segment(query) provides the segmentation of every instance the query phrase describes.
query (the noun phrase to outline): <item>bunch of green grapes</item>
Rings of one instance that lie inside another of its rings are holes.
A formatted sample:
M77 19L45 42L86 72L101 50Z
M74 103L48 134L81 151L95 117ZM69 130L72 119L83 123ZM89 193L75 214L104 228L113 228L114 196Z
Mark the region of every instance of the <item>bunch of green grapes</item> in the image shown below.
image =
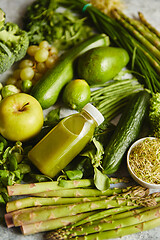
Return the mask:
M53 46L50 46L48 42L47 41L43 41L38 45L32 45L28 47L27 54L25 58L26 59L21 60L18 66L18 67L13 73L11 77L9 77L6 83L7 85L9 84L14 85L23 92L29 92L32 86L44 75L47 70L53 67L58 58L58 53L57 49Z

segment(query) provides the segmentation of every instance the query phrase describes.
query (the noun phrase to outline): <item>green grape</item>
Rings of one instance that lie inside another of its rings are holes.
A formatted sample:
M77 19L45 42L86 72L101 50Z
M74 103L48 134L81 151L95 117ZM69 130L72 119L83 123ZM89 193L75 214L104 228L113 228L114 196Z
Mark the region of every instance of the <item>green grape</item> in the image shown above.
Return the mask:
M39 73L45 73L47 69L46 66L47 65L43 62L39 62L39 64L38 62L36 67Z
M34 57L37 62L45 62L47 59L49 54L48 50L44 48L41 48L36 52Z
M33 78L35 73L33 69L30 67L25 67L27 68L23 68L20 73L20 78L23 80L32 80L32 78Z
M1 93L3 98L7 97L16 93L19 93L20 91L15 85L9 84L10 85L6 85L2 88Z
M49 47L49 43L46 41L42 41L41 43L40 41L39 47L42 48L48 49Z
M37 72L36 72L34 76L34 80L33 78L34 82L37 82L42 76L42 74Z
M19 65L19 68L22 69L26 67L32 67L33 65L33 61L29 59L24 59L26 60L22 60Z
M53 47L55 46L51 46L49 50L49 54L51 55L56 54L57 56L58 52L57 48Z
M33 56L35 56L35 53L39 50L39 46L35 45L32 45L28 47L27 51L28 55Z
M28 80L23 80L21 84L21 88L23 92L28 93L30 90L32 86L32 81Z
M54 66L56 59L54 56L49 56L46 61L45 63L47 68L52 68Z

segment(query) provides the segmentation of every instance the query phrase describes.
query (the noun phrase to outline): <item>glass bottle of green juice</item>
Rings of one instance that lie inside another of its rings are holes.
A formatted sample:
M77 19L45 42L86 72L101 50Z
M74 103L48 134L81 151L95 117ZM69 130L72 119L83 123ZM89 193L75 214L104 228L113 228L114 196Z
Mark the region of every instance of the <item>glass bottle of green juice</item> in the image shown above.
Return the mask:
M102 115L92 104L88 103L89 104L85 105L81 112L69 116L60 121L40 142L34 146L28 154L29 158L36 167L44 174L52 178L58 174L76 155L78 155L90 140L94 133L95 127L99 125L103 122L104 118Z

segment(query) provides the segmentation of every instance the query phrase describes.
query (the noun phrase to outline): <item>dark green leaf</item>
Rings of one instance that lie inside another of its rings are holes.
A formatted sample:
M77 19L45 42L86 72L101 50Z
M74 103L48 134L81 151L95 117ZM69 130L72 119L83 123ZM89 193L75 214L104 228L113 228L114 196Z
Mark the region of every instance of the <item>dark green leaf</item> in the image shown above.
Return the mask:
M10 151L11 147L7 147L4 152L2 157L5 161L7 159Z
M21 173L19 169L18 169L14 171L15 176L17 179L21 179L22 177L21 178Z
M11 172L10 173L8 179L8 185L13 185L15 182L15 173Z
M6 148L8 144L7 140L1 135L0 136L0 142L3 142L4 146L4 148Z
M0 179L5 178L7 178L9 174L9 171L7 170L0 170Z
M0 153L2 153L4 149L4 143L2 142L0 142Z
M95 167L94 170L94 183L97 189L101 190L102 191L108 189L110 186L110 184L108 176L104 174L99 170L97 170L99 169Z
M1 194L6 204L9 200L9 196L7 192L2 192Z
M5 204L6 203L1 193L0 195L0 204Z
M31 181L32 178L32 181L37 182L43 182L53 180L49 177L45 175L41 174L28 173L30 174L28 174Z
M19 169L21 174L26 174L31 172L31 170L30 165L29 165L25 163L20 163L18 166Z
M9 185L8 184L9 171L7 170L0 170L0 182L5 186Z
M15 156L16 155L10 154L8 155L9 163L9 170L11 171L15 171L17 169L18 165L17 160Z
M69 170L65 172L68 178L71 180L81 179L83 176L83 172L80 170L72 170L74 171Z
M60 118L59 116L60 114L60 108L56 108L58 109L54 109L49 112L45 118L44 122L46 126L47 125L54 125L58 123Z

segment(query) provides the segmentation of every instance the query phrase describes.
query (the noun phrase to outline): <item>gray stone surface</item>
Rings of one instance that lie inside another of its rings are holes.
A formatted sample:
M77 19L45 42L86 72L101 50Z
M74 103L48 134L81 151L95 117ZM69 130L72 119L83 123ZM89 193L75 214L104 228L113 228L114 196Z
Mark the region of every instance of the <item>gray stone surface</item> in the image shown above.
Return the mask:
M134 16L137 17L138 15L138 11L141 11L148 20L153 25L158 29L160 30L160 20L159 16L160 12L160 1L158 0L123 0L123 3L124 1L126 7L124 11L130 16ZM12 21L21 25L21 19L26 8L26 6L30 4L34 0L0 0L0 8L2 8L6 13L7 21ZM19 228L7 229L7 228L3 220L4 212L5 214L5 209L1 207L0 208L0 240L15 240L13 239L20 240L42 240L43 238L43 234L37 234L29 236L23 236L20 231ZM126 236L125 236L121 238L117 238L117 240L160 240L160 227L145 232ZM7 73L6 73L2 75L1 76L1 82L4 79Z

